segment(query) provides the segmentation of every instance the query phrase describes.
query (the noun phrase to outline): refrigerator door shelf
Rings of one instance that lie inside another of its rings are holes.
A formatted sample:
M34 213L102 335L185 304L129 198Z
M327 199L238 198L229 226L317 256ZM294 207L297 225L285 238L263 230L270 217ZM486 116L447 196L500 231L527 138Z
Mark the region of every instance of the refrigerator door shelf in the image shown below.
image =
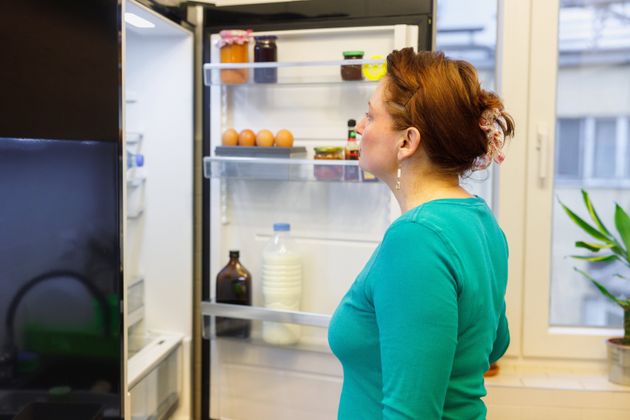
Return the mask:
M366 85L373 86L377 81L364 80L358 81L346 81L341 79L340 69L342 65L350 66L381 65L385 63L383 59L355 59L351 60L341 60L277 62L219 63L204 63L204 82L206 86L217 86L221 85L232 86L246 85L251 86L314 85L330 84L350 86ZM255 83L251 74L248 78L248 82L237 84L222 83L220 76L220 70L245 69L249 71L263 68L269 68L278 69L277 83ZM320 71L314 72L315 67L324 68Z
M154 370L175 351L180 348L183 336L178 334L164 334L155 336L153 340L136 353L129 359L127 375L129 389L131 390Z
M327 328L331 319L331 315L297 311L274 309L260 307L228 304L205 301L202 304L201 311L203 316L218 316L243 319L288 323L300 325Z
M364 179L362 172L358 167L358 160L323 160L280 158L229 157L223 156L204 157L204 174L206 178L225 178L251 180L300 181L363 183L374 183L383 184L373 179Z
M147 345L129 359L128 364L128 388L130 392L131 418L148 419L168 418L169 414L175 409L182 393L182 385L181 378L183 366L182 361L182 335L159 335Z

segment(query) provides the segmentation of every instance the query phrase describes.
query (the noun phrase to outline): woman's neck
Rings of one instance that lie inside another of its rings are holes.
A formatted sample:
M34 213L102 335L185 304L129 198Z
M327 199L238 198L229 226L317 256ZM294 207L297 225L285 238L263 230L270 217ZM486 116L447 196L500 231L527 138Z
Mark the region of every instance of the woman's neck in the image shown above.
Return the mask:
M458 176L446 176L439 174L433 170L417 171L417 173L407 170L403 167L400 180L400 189L396 191L395 186L396 179L392 189L400 207L402 213L432 200L446 198L469 198L473 196L460 186Z

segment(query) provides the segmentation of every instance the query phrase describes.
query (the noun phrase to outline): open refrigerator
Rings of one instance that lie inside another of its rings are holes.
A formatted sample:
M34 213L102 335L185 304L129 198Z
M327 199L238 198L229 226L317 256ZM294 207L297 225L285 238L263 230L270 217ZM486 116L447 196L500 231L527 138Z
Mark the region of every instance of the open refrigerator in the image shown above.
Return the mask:
M378 81L343 81L340 74L344 50L363 50L367 60L358 64L382 63L389 51L405 47L432 48L432 1L416 24L390 16L362 21L343 20L287 25L256 21L249 26L227 16L222 23L205 24L204 30L172 21L149 8L130 0L122 8L154 25L150 30L127 23L123 32L126 160L124 273L126 288L128 418L195 418L191 411L193 396L201 399L201 418L226 419L312 419L335 418L342 381L342 369L327 345L327 327L334 309L378 244L388 226L401 212L385 184L341 177L323 179L317 174L323 168L341 174L358 167L356 161L325 162L313 160L314 147L346 145L348 119L361 119ZM261 278L263 248L273 235L272 224L280 222L291 223L291 235L302 257L302 295L298 311L264 307ZM277 83L255 83L253 74L257 64L233 65L219 64L218 31L227 28L253 28L253 35L277 35ZM295 146L305 147L306 154L291 158L227 156L215 153L227 128L276 131L287 128L295 135ZM252 307L215 302L215 278L227 261L229 250L239 250L241 263L252 273ZM266 342L260 331L263 321L299 325L300 339L296 344L279 345ZM214 320L218 316L251 320L252 329L249 338L217 337ZM249 81L241 84L222 84L220 72L237 67L249 73ZM195 67L195 46L203 48L203 69ZM488 199L486 186L478 186L476 192ZM204 105L195 115L194 98Z

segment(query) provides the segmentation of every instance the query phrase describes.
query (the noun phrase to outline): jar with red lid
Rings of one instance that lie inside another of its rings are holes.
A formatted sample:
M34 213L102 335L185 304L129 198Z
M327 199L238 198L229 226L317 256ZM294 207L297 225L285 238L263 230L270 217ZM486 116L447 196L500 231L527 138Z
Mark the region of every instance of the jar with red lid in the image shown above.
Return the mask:
M220 59L221 63L249 63L249 54L248 49L251 36L251 30L224 30L220 32L220 39L217 44L220 49ZM248 69L244 68L242 69L227 69L221 70L221 81L224 83L236 84L248 82Z

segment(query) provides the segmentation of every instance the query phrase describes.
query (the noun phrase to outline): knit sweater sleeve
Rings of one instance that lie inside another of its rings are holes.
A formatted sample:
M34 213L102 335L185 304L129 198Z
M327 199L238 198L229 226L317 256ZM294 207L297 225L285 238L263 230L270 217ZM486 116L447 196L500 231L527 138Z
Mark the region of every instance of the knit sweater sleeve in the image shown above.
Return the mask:
M374 305L379 334L383 387L383 420L406 419L441 419L457 342L458 322L458 266L452 250L438 232L429 226L410 221L395 224L387 232L369 276L366 290Z

